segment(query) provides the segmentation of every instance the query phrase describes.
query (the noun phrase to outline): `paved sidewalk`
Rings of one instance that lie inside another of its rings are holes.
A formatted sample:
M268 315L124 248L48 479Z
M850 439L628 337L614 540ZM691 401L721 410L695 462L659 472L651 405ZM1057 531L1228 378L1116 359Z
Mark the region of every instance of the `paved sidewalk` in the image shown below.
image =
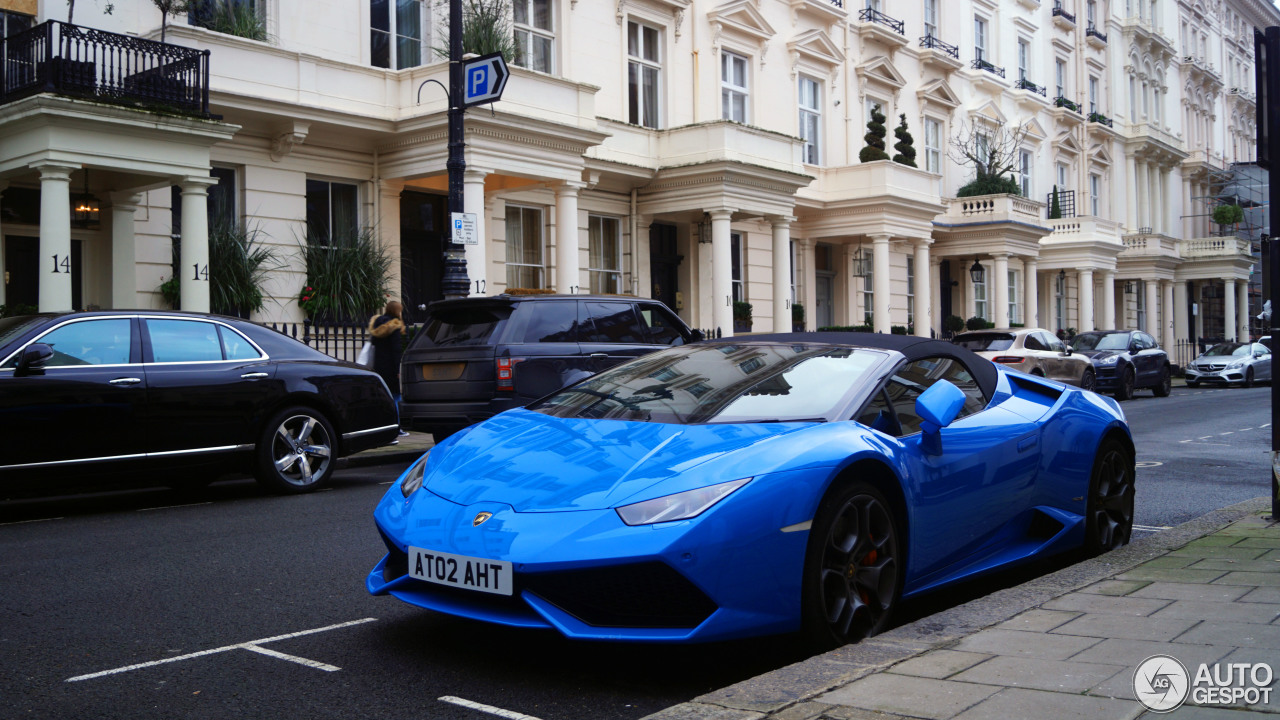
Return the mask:
M848 646L719 690L650 716L647 720L885 720L920 718L959 720L1161 718L1241 720L1279 716L1280 696L1265 705L1222 707L1192 706L1193 700L1169 714L1149 713L1135 698L1133 682L1138 663L1156 654L1178 658L1194 680L1201 662L1212 672L1216 664L1265 662L1280 675L1280 583L1280 526L1261 518L1269 513L1269 499L1262 498L1219 510L1107 554L911 623L859 644Z

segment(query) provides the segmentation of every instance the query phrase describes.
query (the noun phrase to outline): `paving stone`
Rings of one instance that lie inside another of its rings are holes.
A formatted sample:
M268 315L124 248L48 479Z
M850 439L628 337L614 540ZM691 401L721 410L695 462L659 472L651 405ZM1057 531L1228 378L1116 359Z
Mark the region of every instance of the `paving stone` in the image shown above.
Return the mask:
M1248 537L1239 539L1235 546L1240 547L1269 548L1280 548L1280 538L1266 538Z
M1169 552L1169 556L1183 556L1203 558L1210 558L1240 560L1252 560L1260 557L1268 551L1264 549L1247 547L1197 547L1188 546Z
M817 702L850 706L863 709L940 720L951 718L995 693L999 688L984 685L884 673L866 677L816 698Z
M1265 662L1273 669L1273 686L1280 682L1280 649L1257 647L1243 647L1235 650L1226 657L1221 659L1220 662L1227 663L1248 663L1253 664ZM1280 696L1275 696L1274 700L1280 703ZM1188 665L1188 669L1194 673L1196 671Z
M1052 631L1053 634L1088 636L1096 638L1125 638L1141 640L1171 640L1183 633L1197 623L1197 619L1156 619L1149 617L1138 617L1096 614L1087 614ZM1212 641L1206 640L1206 644Z
M1009 687L1018 687L1079 694L1105 681L1124 669L1119 666L1069 661L1046 660L1031 658L1002 656L994 658L956 675L953 680Z
M834 720L913 720L902 715L885 713L857 708L838 706L834 706L822 716L823 720L829 719Z
M932 678L942 679L969 668L992 657L988 654L973 653L950 650L935 650L893 666L888 672Z
M1128 595L1150 584L1148 581L1131 581L1105 580L1093 584L1078 591L1079 592L1113 596L1121 596Z
M1280 573L1280 562L1271 560L1237 560L1208 558L1197 560L1188 568L1195 569L1216 570L1225 572L1242 571L1264 573Z
M1125 701L1131 701L1140 712L1144 708L1138 703L1133 687L1133 675L1136 664L1132 667L1126 667L1102 683L1089 690L1087 695L1102 698L1108 698Z
M1266 589L1262 587L1252 591L1248 587L1160 582L1152 582L1132 593L1132 597L1145 597L1175 600L1216 601L1228 602L1235 601L1248 593ZM1280 602L1280 589L1277 589L1277 600L1259 600L1263 602Z
M1140 566L1115 577L1119 580L1139 580L1190 583L1210 583L1225 574L1218 571L1202 570L1176 569L1146 568Z
M1280 527L1256 525L1233 525L1219 531L1214 535L1223 536L1251 537L1274 538L1280 538Z
M988 629L963 639L953 649L961 651L1058 660L1067 658L1099 642L1099 638L1078 637L999 629Z
M1217 662L1237 649L1229 645L1206 645L1127 639L1108 639L1070 658L1073 661L1111 664L1128 668L1131 672L1144 660L1154 655L1162 654L1175 656L1189 667L1194 664ZM1230 639L1219 639L1219 643L1230 643Z
M1240 544L1243 538L1236 536L1210 535L1191 542L1184 546L1183 549L1188 548L1211 547L1225 547ZM1280 547L1280 545L1276 545L1275 547Z
M1209 708L1188 705L1184 705L1169 714L1149 712L1141 716L1139 720L1162 720L1169 718L1176 720L1273 720L1273 716L1264 713L1243 711L1221 708Z
M1228 585L1280 586L1280 563L1276 572L1256 572L1252 571L1230 572L1214 581L1215 584ZM1193 572L1188 569L1182 572ZM1208 573L1217 571L1204 571Z
M827 710L831 709L831 705L813 702L802 702L785 709L768 717L772 720L813 720L823 715Z
M1184 568L1190 566L1201 558L1190 556L1176 556L1169 555L1155 558L1141 565L1141 567L1147 569L1173 569Z
M1247 592L1237 600L1240 602L1252 603L1257 602L1276 604L1280 604L1280 587L1257 587L1253 588L1246 588ZM1231 586L1214 586L1226 588Z
M1225 640L1238 647L1258 647L1280 649L1280 626L1248 623L1206 621L1177 637L1179 643L1198 643L1205 644L1220 643Z
M1004 629L1037 632L1046 632L1067 622L1079 616L1081 612L1070 612L1034 608L996 626Z
M1153 618L1185 618L1200 619L1211 618L1216 621L1226 621L1263 624L1273 622L1280 614L1280 605L1257 603L1230 603L1182 600L1176 601L1152 615Z
M1052 718L1056 720L1130 720L1137 717L1143 708L1135 703L1078 695L1013 688L1001 692L987 699L958 716L955 720L1008 720L1012 718Z
M1080 593L1071 593L1045 603L1043 607L1047 609L1091 613L1139 616L1147 616L1170 604L1166 600L1146 598L1118 597Z

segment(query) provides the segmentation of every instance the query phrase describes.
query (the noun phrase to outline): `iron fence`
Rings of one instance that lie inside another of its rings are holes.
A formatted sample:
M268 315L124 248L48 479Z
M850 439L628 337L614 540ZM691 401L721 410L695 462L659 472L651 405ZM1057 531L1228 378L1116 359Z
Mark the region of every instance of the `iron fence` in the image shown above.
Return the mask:
M958 46L946 43L931 35L927 35L919 39L921 48L936 49L958 60L959 58L959 50Z
M317 322L308 319L300 323L272 322L265 325L276 331L300 341L315 349L336 359L355 363L363 344L370 340L367 323ZM420 326L407 324L402 338L406 346L413 338Z

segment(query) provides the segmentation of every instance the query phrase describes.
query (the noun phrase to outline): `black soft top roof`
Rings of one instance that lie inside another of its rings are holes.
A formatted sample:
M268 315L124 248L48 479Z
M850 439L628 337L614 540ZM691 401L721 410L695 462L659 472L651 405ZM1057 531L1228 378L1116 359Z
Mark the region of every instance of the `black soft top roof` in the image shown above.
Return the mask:
M985 397L990 399L994 393L998 377L994 363L966 349L945 341L914 336L877 333L836 332L812 332L808 333L786 333L754 335L704 341L712 343L747 344L761 342L791 344L817 344L872 348L896 351L905 356L909 361L938 356L954 358L969 368Z

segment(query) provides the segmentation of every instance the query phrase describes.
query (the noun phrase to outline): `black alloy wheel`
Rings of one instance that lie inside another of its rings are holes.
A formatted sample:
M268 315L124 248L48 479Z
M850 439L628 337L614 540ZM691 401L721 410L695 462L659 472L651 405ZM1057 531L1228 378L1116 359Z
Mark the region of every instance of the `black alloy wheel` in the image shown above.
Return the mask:
M316 409L305 407L291 407L277 413L264 425L257 449L257 470L255 476L262 485L272 491L284 494L294 494L310 492L324 485L334 473L337 457L336 434L326 417Z
M1156 397L1166 397L1170 395L1172 386L1171 379L1171 370L1167 364L1161 369L1160 381L1157 385L1153 387L1153 392Z
M1133 397L1136 379L1134 371L1132 367L1128 367L1122 372L1120 381L1114 395L1117 400L1122 401L1128 400Z
M1091 474L1090 491L1086 513L1085 553L1091 557L1127 544L1131 536L1133 523L1135 463L1126 447L1118 440L1112 438L1106 440L1100 445Z
M905 570L902 561L899 532L892 507L878 490L866 483L853 483L831 493L820 508L811 531L805 564L803 601L805 633L814 646L830 649L874 635L886 628L892 610L900 596Z
M1096 374L1092 367L1090 367L1085 369L1080 384L1081 389L1092 391L1096 385Z
M1254 371L1251 366L1247 368L1241 385L1245 388L1251 388L1254 384Z

